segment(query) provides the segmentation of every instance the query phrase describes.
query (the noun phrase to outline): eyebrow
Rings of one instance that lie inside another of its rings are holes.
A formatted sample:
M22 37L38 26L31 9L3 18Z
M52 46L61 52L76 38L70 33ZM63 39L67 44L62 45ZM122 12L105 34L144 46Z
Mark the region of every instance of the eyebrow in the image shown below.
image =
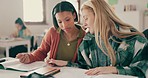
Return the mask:
M64 20L71 18L69 17L65 17ZM58 21L62 21L60 20L58 19Z
M89 15L84 15L83 18L85 18Z

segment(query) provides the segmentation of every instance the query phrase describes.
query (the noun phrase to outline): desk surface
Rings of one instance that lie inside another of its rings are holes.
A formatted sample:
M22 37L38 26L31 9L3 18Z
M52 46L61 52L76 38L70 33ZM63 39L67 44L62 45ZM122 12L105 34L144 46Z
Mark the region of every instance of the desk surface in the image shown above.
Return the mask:
M56 78L69 78L67 77L72 78L138 78L133 76L118 75L111 74L105 75L95 76L93 77L85 75L84 73L86 70L76 68L68 67L62 67L61 70L62 71L53 76ZM4 70L0 69L0 78L11 78L9 77L14 78L20 78L20 74L23 74L24 72L15 71L9 70Z
M30 44L30 40L20 39L15 38L17 39L7 40L2 40L4 41L0 40L0 47L15 46L16 45L28 44L29 45Z
M28 49L28 52L30 52L30 48L31 44L30 46L30 40L21 39L19 38L15 38L17 39L14 39L10 40L12 39L8 40L0 40L0 47L5 47L6 49L6 57L9 57L9 49L10 47L19 45L23 45L27 44L28 46L27 45Z

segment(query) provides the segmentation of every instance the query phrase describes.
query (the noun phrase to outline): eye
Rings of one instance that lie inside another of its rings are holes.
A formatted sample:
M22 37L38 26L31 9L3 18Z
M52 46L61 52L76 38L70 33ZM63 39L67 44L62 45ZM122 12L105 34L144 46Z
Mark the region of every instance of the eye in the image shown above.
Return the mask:
M85 21L89 19L88 18L87 16L83 16L83 18Z
M66 19L66 21L70 21L70 17L69 19Z
M88 20L88 18L85 18L85 20Z
M62 23L62 21L58 21L58 23Z
M87 19L89 18L84 18L85 21L89 20Z

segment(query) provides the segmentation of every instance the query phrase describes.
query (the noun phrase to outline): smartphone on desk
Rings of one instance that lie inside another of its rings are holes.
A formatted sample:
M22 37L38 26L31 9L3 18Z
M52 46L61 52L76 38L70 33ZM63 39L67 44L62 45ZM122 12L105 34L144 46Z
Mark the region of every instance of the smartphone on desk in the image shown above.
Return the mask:
M5 60L7 59L1 58L0 59L0 63L7 61Z
M0 58L0 63L1 63L12 60L17 59L15 58L7 57L5 58Z

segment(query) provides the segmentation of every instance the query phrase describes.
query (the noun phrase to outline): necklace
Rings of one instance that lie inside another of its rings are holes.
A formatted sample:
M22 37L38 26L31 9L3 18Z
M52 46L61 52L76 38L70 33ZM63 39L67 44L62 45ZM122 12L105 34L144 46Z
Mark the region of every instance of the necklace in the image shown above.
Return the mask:
M74 37L74 39L69 41L67 37L66 39L66 35L65 36L63 32L62 36L63 34L62 38L65 40L66 40L66 44L68 47L72 45L71 44L70 42L76 39L77 39L78 36L77 35L75 39Z
M64 34L62 34L62 38L66 41L66 45L69 47L71 44L70 43L66 38Z
M68 42L67 45L68 46L72 45Z

